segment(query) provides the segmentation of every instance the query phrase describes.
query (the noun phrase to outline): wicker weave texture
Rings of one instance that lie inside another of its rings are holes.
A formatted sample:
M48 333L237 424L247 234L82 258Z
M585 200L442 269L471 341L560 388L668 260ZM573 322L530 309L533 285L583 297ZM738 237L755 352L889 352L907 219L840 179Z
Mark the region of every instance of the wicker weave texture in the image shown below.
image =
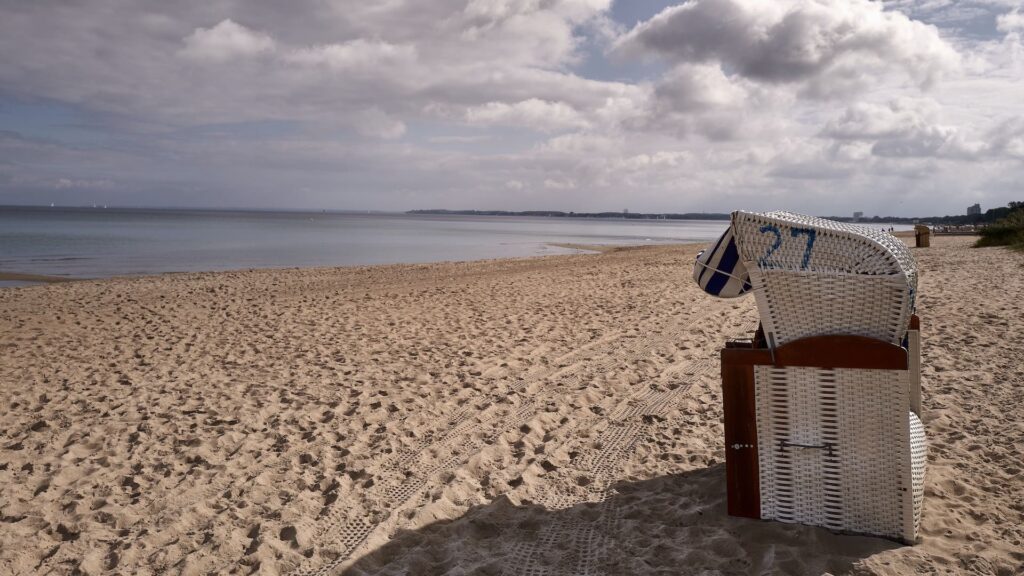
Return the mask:
M738 211L733 213L733 229L742 242L738 246L742 259L758 265L797 270L804 269L816 272L879 275L904 275L912 287L916 287L917 265L908 247L900 240L889 233L881 230L783 211L756 213ZM772 226L779 232L771 231Z
M733 228L741 259L750 274L761 318L771 345L776 346L808 336L831 334L857 334L895 343L901 342L913 310L917 279L916 263L904 243L883 231L785 212L754 213L734 212Z
M833 369L759 366L755 368L755 382L762 518L821 526L832 529L883 536L910 542L916 540L920 517L925 447L923 430L916 416L908 412L908 371Z
M915 541L919 533L923 505L924 489L924 480L927 457L927 447L924 427L918 415L912 412L909 417L910 449L910 479L911 483L909 487L912 492L911 512L913 517L913 527L905 526L904 533L913 534ZM906 509L903 517L908 518ZM908 505L905 499L904 506Z
M890 276L823 275L799 271L777 270L764 271L754 268L751 273L755 296L762 322L773 346L777 346L809 336L836 334L849 334L865 336L892 343L901 341L911 314L910 295L903 278Z

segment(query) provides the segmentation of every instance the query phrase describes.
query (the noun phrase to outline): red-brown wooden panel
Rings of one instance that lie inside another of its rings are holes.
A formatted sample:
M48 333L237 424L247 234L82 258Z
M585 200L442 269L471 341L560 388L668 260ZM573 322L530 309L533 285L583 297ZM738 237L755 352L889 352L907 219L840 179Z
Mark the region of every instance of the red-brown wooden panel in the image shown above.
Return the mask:
M733 364L761 365L764 364L770 365L773 361L771 353L768 349L762 348L726 348L721 350L721 357L723 366L728 363Z
M722 349L722 362L746 363L754 365L799 366L830 368L881 369L906 370L908 366L907 352L904 348L878 340L861 336L841 335L830 335L805 338L780 346L773 352L767 349L735 348Z
M750 350L736 349L749 354L734 355L726 354L735 350L722 350L722 367L723 399L726 454L727 507L729 515L760 519L759 472L754 387L754 376L753 363L741 361L751 357Z
M907 351L902 347L868 337L847 335L830 335L810 337L791 342L777 348L774 354L775 366L809 366L825 368L841 368L906 370L908 366Z

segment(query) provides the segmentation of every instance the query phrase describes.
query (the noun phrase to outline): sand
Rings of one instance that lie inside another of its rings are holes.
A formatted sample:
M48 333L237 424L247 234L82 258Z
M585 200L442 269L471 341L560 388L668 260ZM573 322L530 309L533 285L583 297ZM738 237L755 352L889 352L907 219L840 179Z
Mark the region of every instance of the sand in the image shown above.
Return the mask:
M718 349L725 338L745 334L757 324L753 300L721 301L702 295L689 278L695 246L612 250L596 254L432 265L188 274L0 289L0 574L676 574L1019 574L1024 572L1024 355L1024 314L1024 256L1000 249L968 249L970 239L937 237L921 251L925 420L930 444L922 543L911 547L876 538L836 534L824 529L726 517Z

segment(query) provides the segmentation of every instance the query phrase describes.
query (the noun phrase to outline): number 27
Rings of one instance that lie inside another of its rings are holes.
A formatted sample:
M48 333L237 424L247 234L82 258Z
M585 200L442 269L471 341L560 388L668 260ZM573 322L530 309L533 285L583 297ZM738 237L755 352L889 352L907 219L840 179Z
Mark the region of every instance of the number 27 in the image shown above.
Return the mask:
M807 228L793 228L790 235L794 238L803 235L807 236L807 243L804 252L801 264L801 269L808 269L810 258L816 238L816 230ZM776 239L759 261L762 266L769 263L772 255L782 245L782 234L778 227L771 225L765 225L758 230L762 233L772 233Z

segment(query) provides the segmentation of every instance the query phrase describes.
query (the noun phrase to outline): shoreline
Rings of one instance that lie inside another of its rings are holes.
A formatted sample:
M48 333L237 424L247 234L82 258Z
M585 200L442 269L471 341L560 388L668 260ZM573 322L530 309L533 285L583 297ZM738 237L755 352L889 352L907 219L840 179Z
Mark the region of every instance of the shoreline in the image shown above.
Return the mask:
M42 283L49 284L54 283L73 282L81 280L87 280L92 278L73 278L58 276L26 273L6 272L0 271L0 282L4 282L8 281L15 282Z
M452 264L472 264L494 262L530 260L587 255L597 255L632 250L655 249L660 247L673 248L680 248L705 245L710 242L698 242L645 244L619 244L545 243L545 246L570 250L575 252L460 260L441 260L426 262L402 262L371 264L356 264L332 266L293 266L242 268L219 270L172 271L104 276L74 277L41 274L0 271L0 282L26 282L25 286L46 284L94 281L127 280L187 275L234 274L251 272L260 273L280 271L309 272L338 271L394 267L401 268L430 266Z

